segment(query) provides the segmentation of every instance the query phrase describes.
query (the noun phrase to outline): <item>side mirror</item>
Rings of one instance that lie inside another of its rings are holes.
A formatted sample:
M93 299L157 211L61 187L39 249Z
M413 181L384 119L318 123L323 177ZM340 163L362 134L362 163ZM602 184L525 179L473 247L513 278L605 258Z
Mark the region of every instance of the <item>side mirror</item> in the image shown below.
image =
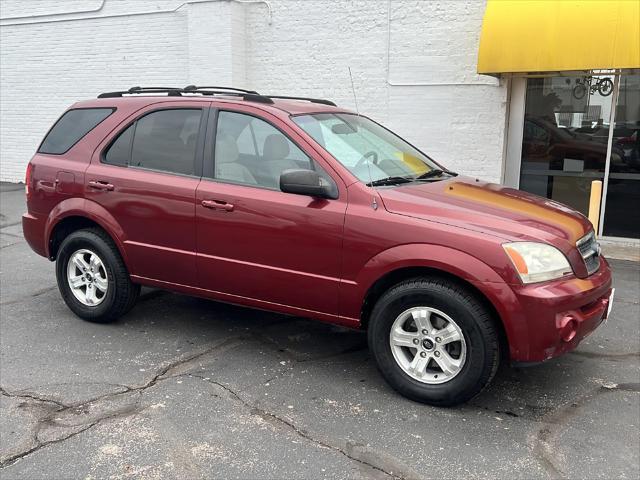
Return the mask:
M333 199L337 198L337 189L325 179L320 176L318 172L312 170L294 169L282 171L280 178L280 188L282 192L304 195L320 198L326 198Z

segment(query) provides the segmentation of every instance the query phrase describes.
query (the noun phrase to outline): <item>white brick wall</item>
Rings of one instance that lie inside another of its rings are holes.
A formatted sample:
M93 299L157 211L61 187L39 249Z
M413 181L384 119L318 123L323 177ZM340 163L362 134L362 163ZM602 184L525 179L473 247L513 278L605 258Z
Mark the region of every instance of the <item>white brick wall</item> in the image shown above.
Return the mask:
M484 0L417 1L401 0L269 0L273 17L269 16L266 4L208 0L199 4L182 0L109 0L59 1L51 0L0 0L0 181L20 181L26 165L48 128L68 105L79 99L94 97L99 92L139 85L223 84L248 87L272 94L295 94L331 98L341 105L355 107L347 68L351 66L361 113L371 115L455 170L499 182L501 175L507 91L492 78L475 75L475 64Z

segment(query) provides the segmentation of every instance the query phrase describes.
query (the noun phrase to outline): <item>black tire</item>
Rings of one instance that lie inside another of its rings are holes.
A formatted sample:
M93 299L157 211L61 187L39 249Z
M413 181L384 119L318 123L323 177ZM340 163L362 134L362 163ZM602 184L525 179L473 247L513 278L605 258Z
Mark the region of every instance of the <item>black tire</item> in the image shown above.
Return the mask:
M490 382L498 369L500 356L498 335L491 313L474 295L462 286L446 279L434 278L417 278L400 283L389 290L378 300L371 314L368 331L369 347L383 376L396 391L413 400L437 406L451 406L466 402L482 391ZM410 376L395 360L389 340L392 326L397 317L408 309L419 306L434 308L454 319L462 332L466 345L466 359L459 372L446 383L434 384L425 383Z
M611 94L613 90L613 82L612 80L608 78L604 78L598 82L598 89L599 93L603 96L607 96Z
M59 249L56 261L56 274L58 287L63 299L69 308L79 317L90 322L101 323L113 322L133 308L140 291L140 286L131 282L128 271L118 250L113 241L106 232L98 228L90 228L76 231L67 236L62 243ZM95 306L88 306L79 301L72 292L67 279L67 265L72 254L81 249L85 249L95 253L100 259L105 267L108 283L107 291L99 304Z

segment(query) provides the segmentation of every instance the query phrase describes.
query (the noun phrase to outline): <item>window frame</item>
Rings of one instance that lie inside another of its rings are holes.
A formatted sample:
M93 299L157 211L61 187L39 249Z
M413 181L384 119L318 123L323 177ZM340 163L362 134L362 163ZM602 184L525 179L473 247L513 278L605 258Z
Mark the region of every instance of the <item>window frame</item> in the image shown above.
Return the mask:
M48 155L54 155L59 156L64 155L72 149L84 138L114 113L117 109L117 107L79 107L77 108L70 108L63 112L53 125L47 131L39 145L36 151L37 154ZM79 138L66 150L60 153L41 152L41 150L44 143L54 129L64 117L66 115L70 112L80 110L111 110L111 112L99 122L86 132Z
M268 119L258 114L241 110L235 110L228 108L223 108L211 107L212 112L209 116L204 146L205 150L203 157L204 162L202 176L202 180L206 180L219 183L259 189L290 195L289 193L283 192L278 187L274 188L256 184L251 184L222 179L215 177L215 145L219 119L221 111L249 116L266 123L276 130L308 157L315 171L316 166L320 167L326 176L330 178L334 185L337 197L330 200L337 200L340 196L340 190L339 185L331 173L325 168L311 155L278 126ZM258 150L255 154L259 155Z
M100 164L120 168L130 168L139 170L191 178L202 178L203 174L203 155L204 151L205 131L210 113L210 109L207 105L185 106L164 106L145 111L140 115L132 119L130 118L116 127L116 132L102 149L99 156ZM194 162L195 169L194 174L188 174L139 166L135 166L130 164L137 126L138 121L148 115L162 111L167 111L170 110L200 110L200 117ZM133 133L130 141L127 162L125 165L110 163L106 161L106 155L112 146L129 127L133 126Z

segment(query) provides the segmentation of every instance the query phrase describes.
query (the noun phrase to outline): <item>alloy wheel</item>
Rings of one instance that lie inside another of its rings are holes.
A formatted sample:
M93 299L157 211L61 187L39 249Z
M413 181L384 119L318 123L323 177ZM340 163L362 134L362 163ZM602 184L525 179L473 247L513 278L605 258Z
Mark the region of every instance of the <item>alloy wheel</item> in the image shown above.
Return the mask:
M467 349L465 339L461 329L454 320L443 312L433 308L424 306L417 306L409 309L401 313L392 324L389 337L390 346L395 360L405 373L414 379L427 384L441 384L449 381L459 374L465 364Z
M74 252L69 258L67 266L67 279L69 287L75 298L85 306L95 307L101 303L105 299L108 289L108 277L107 272L102 260L96 253L86 249L81 249Z

